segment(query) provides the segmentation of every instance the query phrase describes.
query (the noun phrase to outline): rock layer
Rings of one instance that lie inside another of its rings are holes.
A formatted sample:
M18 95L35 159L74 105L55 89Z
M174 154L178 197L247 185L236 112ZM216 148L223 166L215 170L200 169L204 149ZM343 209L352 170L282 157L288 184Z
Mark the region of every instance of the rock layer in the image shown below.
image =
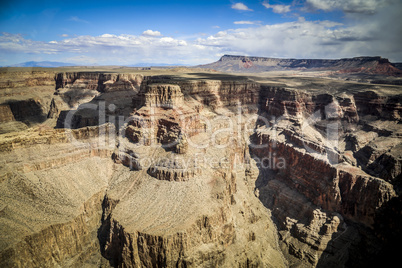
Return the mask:
M361 251L359 254L379 254L380 242L371 236L377 231L367 231L367 228L373 228L378 216L378 211L397 196L397 183L392 184L378 177L379 171L396 176L400 176L398 165L399 153L394 150L394 159L388 167L377 165L383 158L387 159L386 151L399 145L401 141L393 140L400 134L400 128L389 128L394 123L388 122L386 129L390 132L377 131L373 136L371 130L365 124L378 124L377 120L400 120L395 115L399 114L398 104L390 103L387 99L398 99L398 96L373 98L370 91L347 95L335 96L326 94L318 95L282 88L262 87L260 113L271 121L265 125L262 119L257 124L257 130L250 146L253 155L259 159L276 159L277 165L260 165L260 180L257 184L261 201L272 210L280 232L282 242L285 247L285 254L291 254L294 263L309 263L313 265L325 266L335 264L344 265L352 260L339 257L347 252ZM364 137L376 139L372 144L380 144L384 150L376 153L364 146ZM355 239L366 241L370 239L375 240L378 244L364 249L352 244ZM348 140L352 132L358 132L359 137L352 141L352 147ZM368 155L370 160L362 162L363 155ZM378 169L377 173L370 171L375 165ZM357 223L361 230L353 228ZM345 241L343 245L339 240Z
M317 79L306 85L297 80L286 87L277 82L258 83L243 77L207 74L163 75L146 76L142 74L82 72L56 73L51 95L29 96L15 100L24 105L16 105L7 94L24 95L23 82L11 88L11 81L19 81L18 75L3 85L0 123L20 122L33 127L23 132L0 134L0 232L6 235L0 239L0 266L31 267L48 266L147 267L299 267L363 266L372 261L367 256L379 257L394 240L390 230L398 230L400 221L397 215L401 185L401 99L398 87L383 87L349 83L345 86ZM341 62L342 68L348 64L366 67L381 59L358 58ZM317 67L334 63L310 60L305 62L287 62L291 65ZM47 93L48 76L44 75L31 88L42 82ZM49 119L35 123L38 113L47 115ZM251 68L255 59L243 59L241 63ZM65 120L68 114L73 115L68 129Z

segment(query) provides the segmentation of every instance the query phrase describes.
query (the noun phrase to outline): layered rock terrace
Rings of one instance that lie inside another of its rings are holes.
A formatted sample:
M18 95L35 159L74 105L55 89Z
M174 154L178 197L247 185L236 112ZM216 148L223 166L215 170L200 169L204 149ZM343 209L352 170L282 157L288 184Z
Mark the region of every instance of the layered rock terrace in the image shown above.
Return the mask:
M402 155L400 138L401 134L402 97L399 86L387 86L353 83L337 83L322 79L311 78L313 82L280 77L251 79L221 74L169 74L65 72L55 74L39 73L19 74L13 73L2 79L2 96L0 126L4 134L0 134L1 167L0 172L0 231L5 235L0 241L0 266L21 267L59 266L142 267L287 267L291 266L316 267L365 265L384 252L394 240L389 230L396 230L400 219L395 214L400 199ZM29 90L41 85L46 89L23 98L27 85ZM33 82L23 80L32 75ZM46 93L53 84L52 94Z

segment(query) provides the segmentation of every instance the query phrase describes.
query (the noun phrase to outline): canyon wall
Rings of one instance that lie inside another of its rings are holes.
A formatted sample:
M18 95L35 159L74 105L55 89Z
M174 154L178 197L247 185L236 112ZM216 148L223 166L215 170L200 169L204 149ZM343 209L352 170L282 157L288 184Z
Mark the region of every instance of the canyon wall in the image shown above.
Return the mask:
M25 69L18 70L15 68L3 68L0 72L0 104L1 108L0 133L7 133L15 131L21 131L38 124L44 123L47 119L47 115L54 90L54 77L55 73L50 71L40 71Z
M119 90L123 90L134 89L140 86L144 75L138 74L123 73L117 74L113 73L109 74L102 73L84 72L68 72L66 73L60 73L56 74L55 79L56 85L56 89L65 88L75 88L95 90L102 92L107 92Z
M253 184L258 172L254 162L240 168L235 169L232 164L209 167L208 162L198 163L201 155L205 155L206 159L214 158L227 159L234 159L236 155L240 155L244 163L248 151L244 141L240 144L235 143L226 149L220 150L214 147L200 147L187 145L185 150L170 150L165 145L167 141L164 136L174 137L185 136L189 139L208 138L210 134L205 129L197 117L210 109L219 109L218 105L210 107L202 103L205 91L208 95L214 90L205 86L202 82L194 83L196 88L187 88L179 82L154 77L151 83L146 79L139 92L133 99L136 109L133 114L137 119L125 125L124 136L120 137L118 148L119 153L114 156L115 161L129 167L134 172L122 178L117 176L112 178L111 186L105 201L100 238L103 256L116 266L191 267L232 266L247 267L254 266L283 267L287 264L278 247L275 228L264 208L255 196ZM190 127L204 130L193 133L187 132L190 121ZM247 87L247 83L238 83L239 91ZM220 99L220 92L215 90L216 97ZM189 100L183 104L183 95ZM141 211L136 209L137 205L142 207ZM155 161L146 166L150 159ZM244 244L250 249L245 251ZM197 87L200 83L204 88Z
M330 95L326 94L316 95L291 89L266 87L261 88L260 114L271 122L267 124L259 122L250 147L252 154L259 159L276 159L277 165L260 165L260 176L257 182L261 201L271 209L285 248L285 252L295 264L306 263L321 266L363 265L364 260L344 257L352 252L365 255L378 256L383 241L373 235L379 231L373 227L379 220L379 212L387 207L399 194L401 156L399 135L401 130L398 126L401 112L401 95L381 96L371 91L359 92L355 94ZM363 247L363 243L373 243L369 246ZM373 126L381 126L378 130Z
M47 117L57 119L56 128L78 128L88 126L93 126L108 122L115 124L119 128L116 123L118 115L127 118L132 111L131 102L131 98L138 93L141 83L144 78L142 74L128 73L113 73L69 72L64 73L59 73L55 75L56 88ZM99 118L102 113L104 118ZM70 122L67 127L66 121Z
M151 75L123 73L67 72L51 75L54 84L50 95L47 74L42 80L38 78L32 87L44 86L41 94L18 99L17 94L25 92L26 81L16 75L14 87L7 81L2 96L0 123L25 122L24 131L0 133L0 230L4 235L0 240L0 266L21 267L59 266L140 267L350 267L367 265L391 247L390 243L395 240L392 230L398 230L400 221L396 214L400 202L402 154L400 141L401 99L399 88L368 86L365 90L351 84L347 91L319 84L320 89L298 88L297 83L287 86L258 83L243 77L215 75L192 78L175 75ZM70 113L72 120L66 129L65 120ZM38 113L47 117L38 120Z
M44 86L54 86L54 78L55 72L47 71L34 71L36 70L28 71L23 71L7 70L7 68L3 68L0 73L0 89L17 88L21 87Z
M99 253L99 245L97 238L97 228L99 228L102 212L102 202L111 172L112 165L110 158L113 152L115 128L111 125L105 125L76 130L59 130L38 128L32 128L23 133L2 134L0 149L2 157L2 166L0 170L0 186L1 196L0 229L3 234L0 244L0 267L42 267L95 265L103 259Z
M9 234L1 243L0 263L6 266L27 267L50 266L108 266L201 267L220 266L259 267L286 267L286 261L278 248L276 229L262 205L254 195L253 185L257 173L256 168L251 162L248 168L235 169L229 165L211 169L207 166L187 168L189 159L196 159L203 149L187 148L184 128L196 127L201 129L187 136L196 139L205 137L204 126L196 115L204 111L211 118L214 109L225 109L225 105L219 102L215 105L208 106L208 95L229 99L229 92L220 95L220 82L213 82L218 85L212 90L203 84L203 90L211 91L201 97L184 92L178 84L147 85L144 96L140 94L139 107L129 105L126 97L123 104L139 117L151 124L149 108L155 106L159 111L155 125L161 138L155 138L155 144L140 143L125 136L115 136L117 131L112 124L97 126L88 126L93 122L97 123L96 114L86 114L89 124L81 120L82 128L73 129L53 128L42 125L29 129L25 132L2 134L0 147L6 163L1 172L2 212L1 216L3 231ZM138 91L124 87L118 92L108 92L95 86L96 75L70 76L57 75L56 80L64 81L50 104L52 115L62 121L56 111L63 111L57 103L57 96L76 90L78 103L77 109L87 101L84 96L86 91L93 91L99 99L119 106L114 100L120 92L129 92L136 98ZM243 142L240 146L236 143L227 150L206 149L208 157L234 158L236 153L244 157L247 150ZM127 168L124 156L135 158L139 163L146 159L163 158L149 167L144 165L142 169ZM248 83L226 83L228 90L247 91ZM173 136L179 140L174 151L168 150L163 145ZM179 105L185 119L182 124L179 117L174 115ZM231 92L233 103L242 99ZM91 102L99 106L101 102L92 97ZM142 131L148 125L138 124L138 129ZM185 169L176 163L187 163ZM62 99L65 108L71 105ZM16 185L25 185L17 190ZM119 110L117 115L124 115Z

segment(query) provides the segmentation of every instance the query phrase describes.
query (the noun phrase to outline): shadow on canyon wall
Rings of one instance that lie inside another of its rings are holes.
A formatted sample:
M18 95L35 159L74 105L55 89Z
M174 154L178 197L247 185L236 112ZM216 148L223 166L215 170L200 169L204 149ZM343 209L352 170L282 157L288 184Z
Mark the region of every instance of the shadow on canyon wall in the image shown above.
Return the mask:
M16 121L20 121L28 125L28 126L39 123L43 123L47 118L47 114L44 110L42 105L39 100L31 99L26 100L10 100L5 103L5 105L8 105Z
M375 211L373 227L368 227L360 223L356 223L344 216L341 210L328 211L322 209L320 205L317 205L300 191L297 181L293 181L286 172L278 168L258 165L259 173L255 185L255 189L262 204L273 213L271 217L277 227L282 251L289 261L291 267L310 265L318 267L380 267L387 263L395 265L399 260L399 245L402 238L402 215L401 211L402 203L402 197L394 197L387 203ZM311 215L314 209L319 209L329 215L342 215L343 219L337 231L332 233L328 243L322 243L319 237L325 235L320 228L318 232L313 230ZM280 151L274 146L269 146L265 149L255 150L253 146L249 146L251 158L255 159L258 164L261 160L261 154L271 157L275 155L280 156ZM267 115L263 108L264 102L264 97L261 90L260 95L258 115L263 117ZM251 144L257 144L261 141L255 133L250 136ZM311 234L302 233L305 229L293 228L298 224L306 225ZM303 169L310 169L314 172L321 172L313 165L298 168ZM397 190L400 189L401 174L395 180ZM312 252L317 253L318 259L306 257ZM257 120L255 128L261 127L263 123ZM294 225L289 229L287 220L293 221ZM284 200L288 200L291 204L283 204Z

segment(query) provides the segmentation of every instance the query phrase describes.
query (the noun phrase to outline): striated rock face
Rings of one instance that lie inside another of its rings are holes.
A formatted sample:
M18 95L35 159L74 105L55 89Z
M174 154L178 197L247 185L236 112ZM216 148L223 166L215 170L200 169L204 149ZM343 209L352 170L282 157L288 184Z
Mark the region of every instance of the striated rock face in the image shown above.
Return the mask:
M104 212L100 234L102 253L113 266L193 267L232 266L247 267L251 266L284 267L286 263L276 245L275 230L263 208L254 195L253 183L257 174L254 162L250 163L246 167L234 168L231 163L238 155L244 163L247 149L244 142L234 143L226 149L198 146L194 143L211 139L205 124L206 114L212 115L204 101L206 88L192 88L183 81L172 81L168 83L156 80L146 79L138 95L132 99L136 109L133 113L133 119L123 127L124 136L119 140L118 151L115 155L115 161L138 171L129 174L126 180L117 176L112 179L112 185L104 202ZM209 158L219 158L215 166L210 168ZM208 130L218 129L220 125L217 121ZM217 109L223 105L211 105L211 109ZM250 249L244 252L245 243ZM184 102L185 96L193 97ZM139 210L134 208L138 205L144 209Z
M21 71L8 70L8 68L3 68L0 72L0 89L15 88L23 87L44 86L54 86L54 77L55 73L50 71L22 71L25 69L21 69Z
M43 71L32 71L32 68L28 69L22 68L1 68L0 73L0 133L8 133L17 131L21 131L33 126L44 123L47 119L47 114L49 110L49 106L54 89L54 73Z
M236 107L240 103L243 105L249 105L243 108L255 108L253 107L258 101L258 93L261 86L257 83L250 81L238 80L240 81L232 80L212 80L210 79L196 80L176 79L169 77L150 77L145 79L143 85L144 87L150 84L157 83L177 84L187 99L195 99L203 105L210 107L214 109L221 107ZM256 109L252 111L256 113Z
M245 169L233 170L223 168L215 170L200 169L190 180L180 180L168 181L169 175L160 173L162 169L147 172L152 176L160 176L161 180L156 180L151 177L143 176L123 181L116 176L112 181L118 184L112 187L104 201L104 212L100 234L102 253L114 266L126 266L138 267L142 266L165 267L202 267L221 266L230 267L237 266L244 267L248 265L270 267L284 267L284 261L274 242L276 240L274 228L263 208L252 194L254 188L248 186L253 180L252 176L245 176ZM177 173L178 167L170 170ZM136 206L140 206L144 209L138 210Z
M176 181L186 181L200 173L200 168L196 165L195 161L191 163L187 162L185 158L180 159L161 159L151 166L148 170L148 174L156 178L161 180Z
M70 266L95 265L101 258L98 250L97 233L101 217L102 209L101 203L112 165L110 159L113 149L108 142L108 137L105 133L113 135L114 129L111 125L96 127L71 131L34 128L25 133L2 134L0 149L4 161L0 171L0 190L1 194L0 203L0 231L4 234L0 240L0 267L50 267L55 265Z
M192 136L204 130L204 126L201 121L197 113L200 109L195 110L191 107L184 105L183 93L178 85L164 84L159 83L147 85L142 87L138 95L133 98L133 103L138 110L133 113L130 121L124 126L123 131L124 135L132 142L136 143L140 142L145 145L149 146L158 143L162 144L166 149L174 150L176 153L185 154L188 148L188 144L186 136ZM185 131L190 129L193 131Z
M76 73L59 73L55 75L56 91L55 95L60 97L70 108L77 108L79 104L88 102L101 93L106 93L120 91L136 91L138 90L143 79L142 74L112 74L94 73L78 72ZM54 110L58 104L62 101L56 97L53 99L54 105ZM53 110L50 116L54 116L55 112Z
M137 97L133 100L133 104L137 107L148 106L169 108L178 107L182 106L184 101L183 97L183 93L178 85L160 84L150 84L152 85L147 85L141 89Z
M39 121L41 120L44 121L46 117L46 110L49 108L43 106L40 99L27 99L29 100L13 101L8 102L8 105L15 119L16 120L20 121L25 122L28 124L31 122L36 120Z
M367 91L365 92L361 92L354 95L355 100L358 111L360 113L363 115L371 115L384 120L400 120L402 115L402 109L401 105L402 99L402 95L391 96L389 97L385 96L381 96L376 93L372 91Z
M313 115L321 120L322 119L339 119L351 123L357 123L359 119L354 97L346 95L342 96L335 96L325 93L327 94L312 95L305 92L293 89L289 89L274 87L263 87L260 94L262 109L270 116L274 116L278 117L285 116L294 116L298 118L309 117Z
M73 129L38 127L23 133L4 134L1 138L0 150L7 162L1 173L0 222L9 235L0 241L0 266L74 266L191 267L232 266L247 267L286 267L286 261L278 248L276 229L263 206L254 195L254 183L257 173L254 162L248 160L248 167L235 168L227 161L239 154L243 162L247 149L244 142L234 144L227 149L205 148L191 145L210 139L208 131L219 129L222 123L215 123L206 129L206 119L215 117L214 109L225 109L224 103L207 106L207 95L193 96L184 93L178 83L144 83L136 98L140 100L139 105L131 108L133 120L129 119L119 133L126 134L116 139L116 129L111 124ZM96 98L90 101L101 107L96 101L105 97L107 110L112 100L111 92L99 92L95 86L96 74L76 77L58 75L57 81L64 81L51 102L49 116L63 120L60 115L64 108L75 102L87 102L85 92L96 91ZM214 82L218 86L212 94L232 103L239 101L228 92L219 97L220 83ZM247 85L234 83L223 86L232 90L247 91ZM219 161L211 169L207 160L217 157ZM86 120L94 120L94 124L100 124L96 117L88 116ZM83 117L77 123L76 128L83 125ZM122 92L138 92L124 88L118 94ZM202 90L211 90L204 85ZM125 114L116 110L116 115ZM197 91L188 86L189 91ZM219 137L222 142L226 137Z
M114 139L114 126L109 124L104 125L95 127L89 127L76 130L55 129L57 130L47 128L43 129L39 127L35 128L32 128L23 135L19 135L15 133L7 134L3 135L0 144L0 152L8 152L12 151L16 149L27 147L35 145L48 145L60 143L67 143L74 142L78 142L79 145L79 139L98 138L101 136L105 136L101 139L107 139L110 135L110 139ZM98 141L102 143L102 140Z
M17 243L14 247L6 249L0 253L0 264L4 267L27 267L52 266L56 263L61 266L78 265L84 263L91 264L90 258L97 253L99 245L96 242L96 229L99 223L101 212L101 208L100 203L104 193L99 193L94 195L84 203L80 214L68 222L52 225L30 236L25 237L22 241Z
M94 126L108 122L115 124L117 128L121 127L120 122L125 120L129 116L133 109L131 102L131 98L137 94L141 83L144 78L142 74L133 74L127 73L117 74L78 72L72 73L60 73L55 76L56 86L56 90L50 104L50 108L47 117L57 119L56 127L61 128L79 128L87 126Z
M358 264L344 256L348 252L369 252L369 254L379 254L378 248L382 242L371 237L376 231L366 231L373 228L378 216L378 211L398 195L398 184L389 177L400 176L399 167L400 141L398 137L401 129L388 120L399 120L398 96L384 97L369 91L346 95L312 94L291 89L262 87L260 113L270 121L267 125L260 119L250 148L255 158L269 160L268 166L262 162L260 166L260 177L257 185L261 201L271 209L280 233L285 252L294 263L308 263L313 266L344 265L351 263ZM359 243L354 244L356 240L374 243L371 247L361 248ZM357 223L360 229L354 229ZM384 164L385 158L389 164ZM385 153L389 150L394 153Z
M134 90L139 87L142 81L143 77L141 74L107 74L101 73L79 72L74 73L58 73L55 78L56 84L56 89L63 88L76 88L85 89L96 90L100 92L106 92L126 90Z
M89 72L68 72L56 74L51 91L44 85L44 92L18 98L36 86L23 89L18 86L1 91L0 126L17 122L24 124L26 131L0 133L0 233L0 267L325 267L354 267L365 266L392 249L391 243L399 240L401 219L398 215L401 196L401 96L399 87L335 82L321 78L307 81L297 78L254 78L262 83L231 75L194 73L166 75L145 76L141 74ZM369 68L376 61L387 62L377 58L357 58L333 62L316 60L287 61L288 67L324 68L328 64ZM251 70L258 61L275 66L275 59L242 58L240 63ZM240 60L224 57L223 61ZM43 114L46 118L35 123Z

